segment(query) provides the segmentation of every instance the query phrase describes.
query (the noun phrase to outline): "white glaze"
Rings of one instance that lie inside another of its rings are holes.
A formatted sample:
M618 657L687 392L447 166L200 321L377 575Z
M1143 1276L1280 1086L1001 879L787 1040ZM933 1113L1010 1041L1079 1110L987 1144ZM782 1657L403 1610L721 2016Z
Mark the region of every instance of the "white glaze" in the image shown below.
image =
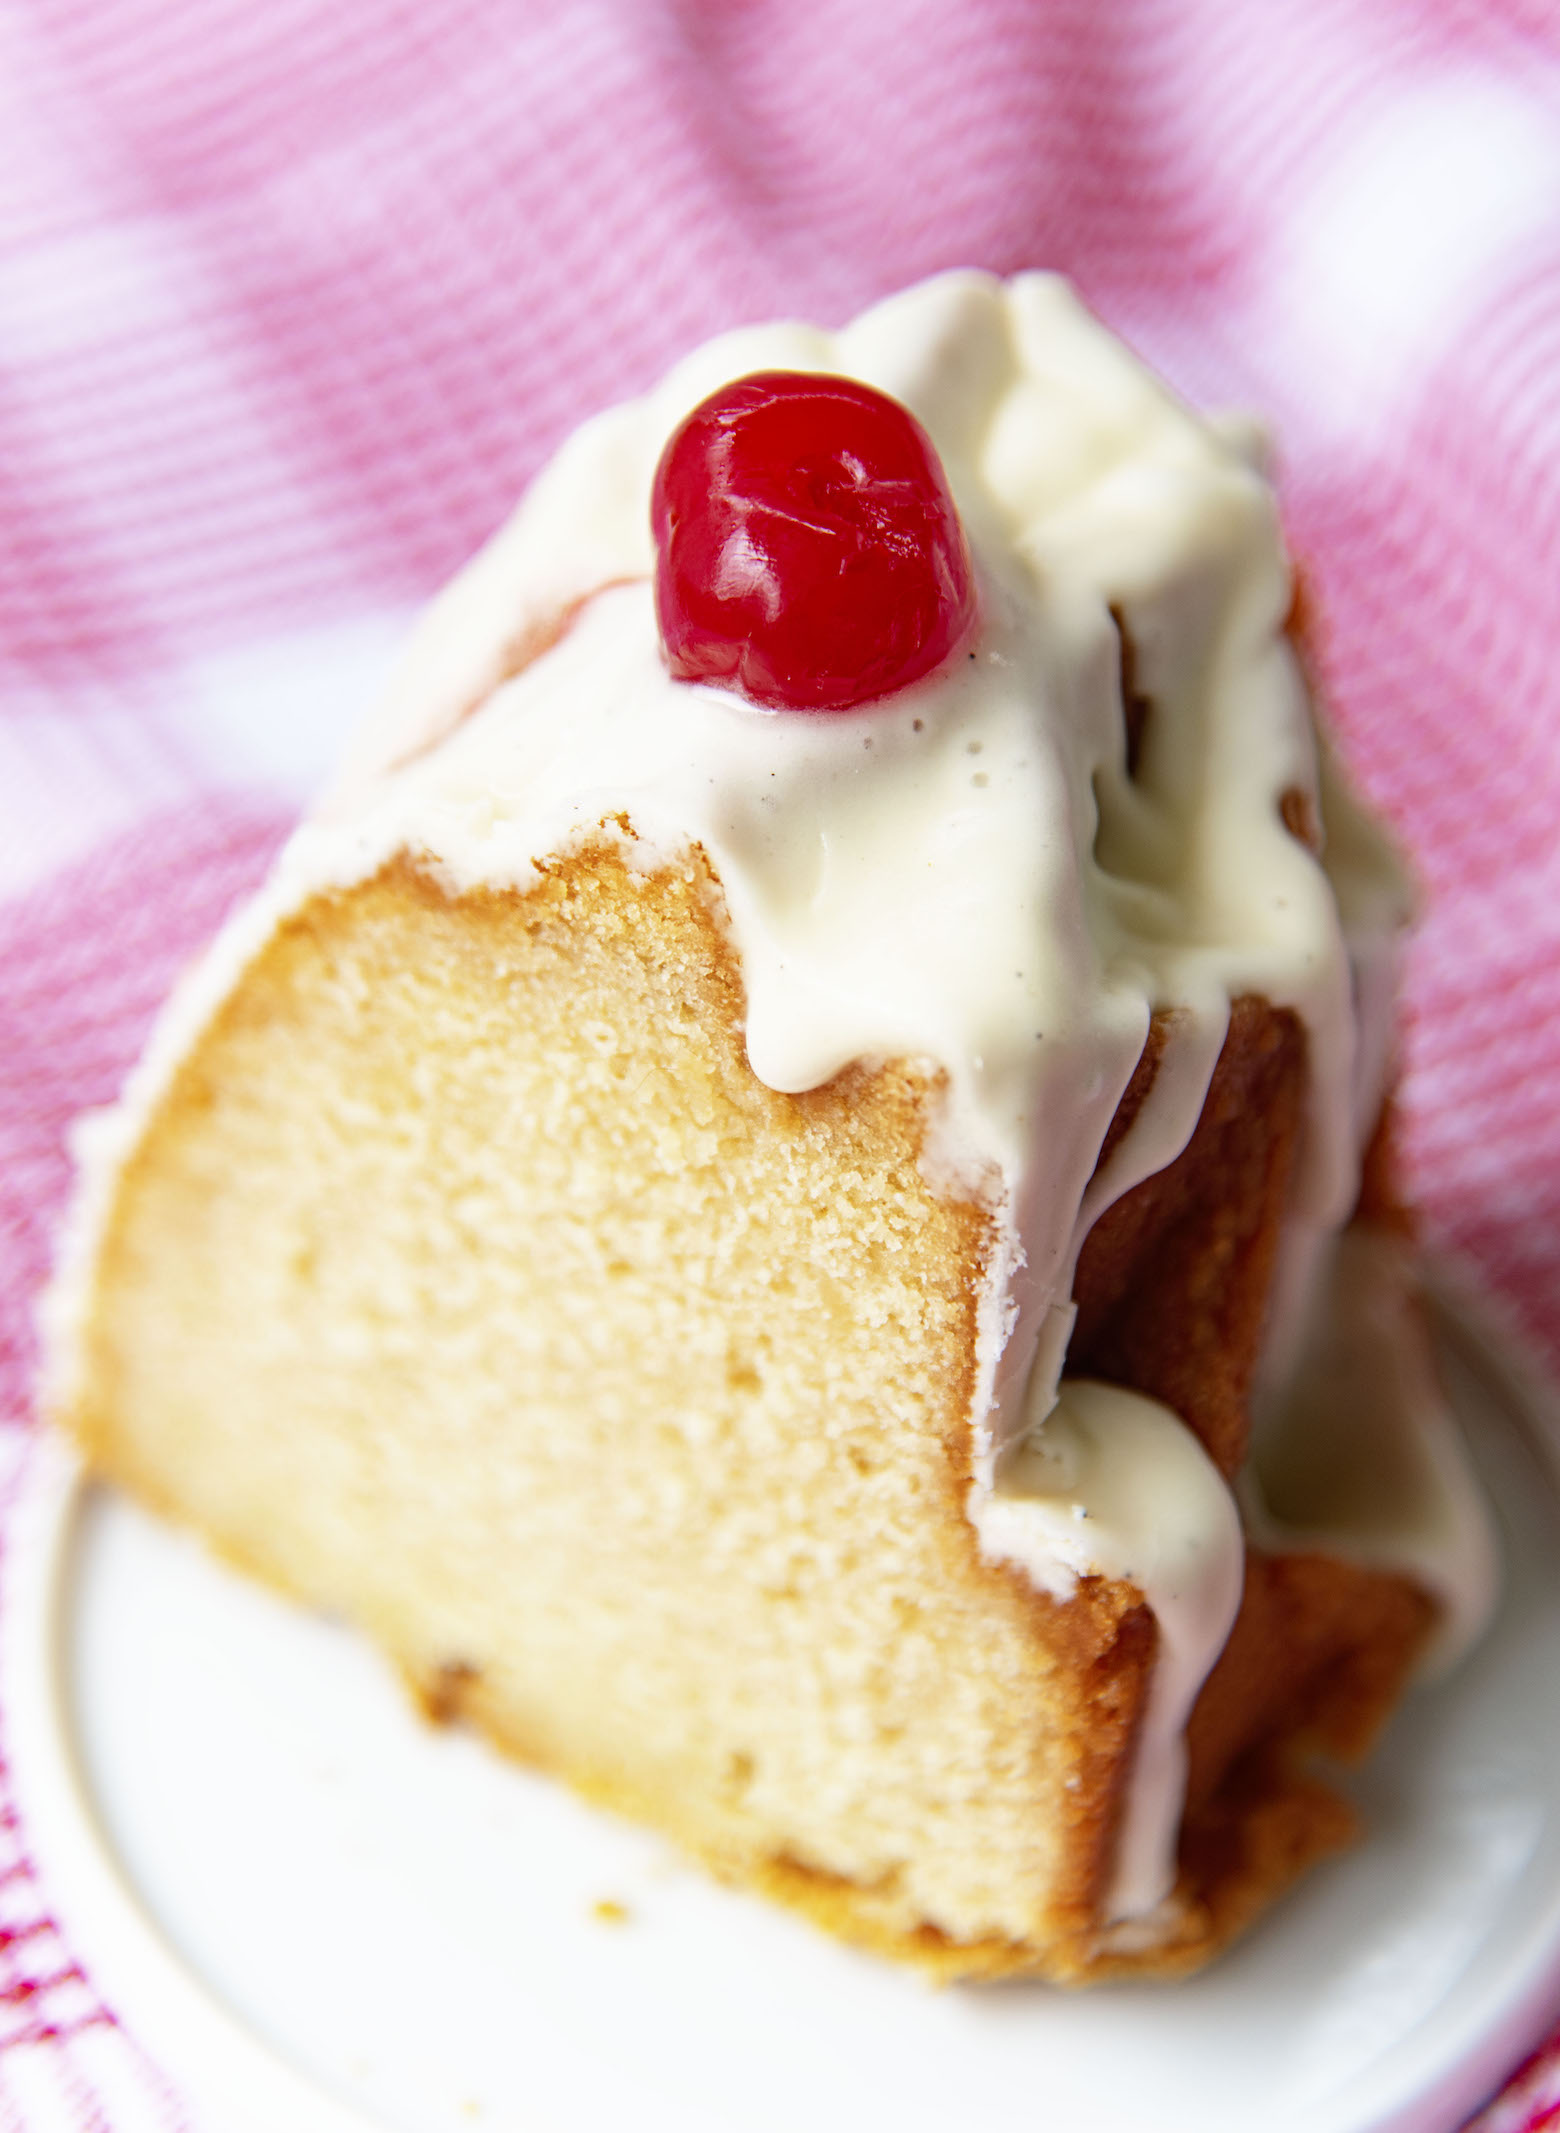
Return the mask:
M1138 1728L1132 1802L1124 1819L1106 1921L1145 1917L1169 1896L1186 1765L1185 1726L1213 1655L1222 1650L1239 1607L1243 1583L1243 1539L1239 1511L1221 1476L1192 1432L1163 1405L1115 1386L1067 1379L1053 1408L1011 1458L987 1511L987 1539L1009 1556L1046 1565L1050 1590L1066 1599L1080 1576L1094 1573L1135 1583L1155 1615L1158 1642L1150 1691Z
M1311 1102L1267 1377L1280 1387L1316 1296L1325 1243L1353 1205L1360 1139L1385 1075L1386 990L1406 896L1396 865L1319 758L1304 685L1282 627L1291 591L1273 504L1247 435L1199 422L1119 346L1053 277L953 274L903 293L834 336L796 325L749 329L701 348L649 396L587 423L544 472L508 526L429 611L390 700L355 740L339 781L167 1013L100 1147L53 1302L61 1400L111 1181L179 1061L281 917L321 889L360 881L402 849L421 856L454 888L529 882L535 860L608 827L634 865L680 864L699 845L715 873L747 990L747 1045L755 1073L777 1089L811 1088L856 1058L922 1058L948 1076L926 1161L991 1207L995 1242L981 1309L970 1512L985 1547L1053 1587L1077 1571L1028 1506L1031 1458L1043 1455L1069 1328L1076 1251L1100 1207L1178 1154L1195 1124L1234 996L1250 991L1299 1012L1308 1032ZM772 716L718 690L671 682L660 659L649 588L648 493L655 461L674 422L720 381L770 366L846 370L898 396L922 418L940 451L976 557L983 612L972 655L896 696L841 716ZM1227 1629L1211 1607L1163 1639L1157 1746L1140 1756L1126 1811L1122 1887L1140 1912L1167 1886L1180 1793L1164 1717L1213 1663ZM1089 1184L1098 1149L1157 1008L1177 1010L1155 1088L1105 1176ZM1126 776L1116 611L1125 617L1151 712L1137 777ZM1281 824L1278 797L1294 786L1339 827L1337 881ZM1116 1531L1102 1492L1090 1526L1093 1568L1144 1558L1138 1531ZM1239 1524L1209 1513L1207 1546L1239 1570ZM1353 995L1374 998L1363 1043ZM1154 1442L1187 1437L1166 1414Z
M1388 1231L1355 1226L1329 1240L1322 1253L1294 1374L1256 1405L1252 1458L1241 1478L1246 1524L1255 1542L1274 1551L1312 1550L1406 1573L1441 1600L1441 1615L1427 1662L1430 1672L1444 1671L1462 1657L1489 1619L1499 1586L1499 1562L1488 1517L1467 1486L1462 1443L1430 1365L1414 1291L1412 1256L1404 1239Z

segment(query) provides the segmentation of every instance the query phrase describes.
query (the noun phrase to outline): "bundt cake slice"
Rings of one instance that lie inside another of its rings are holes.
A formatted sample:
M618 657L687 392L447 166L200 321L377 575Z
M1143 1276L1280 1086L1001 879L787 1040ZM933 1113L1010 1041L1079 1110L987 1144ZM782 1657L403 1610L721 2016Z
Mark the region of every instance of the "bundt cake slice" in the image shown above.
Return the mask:
M229 1560L372 1633L423 1701L851 1937L954 1977L1031 1972L1066 1981L1200 1962L1351 1823L1307 1759L1362 1750L1427 1648L1465 1644L1489 1595L1488 1537L1420 1357L1401 1229L1359 1194L1390 1084L1390 972L1407 900L1389 852L1322 756L1285 623L1290 591L1269 492L1246 452L1177 405L1049 279L964 275L914 289L835 336L782 327L730 336L566 446L511 525L434 610L395 701L360 739L339 785L174 1001L120 1108L90 1128L83 1193L54 1299L53 1407L93 1469L201 1532ZM1388 1434L1416 1514L1332 1533L1329 1509ZM798 630L786 602L797 541L852 554ZM1317 1426L1316 1386L1347 1409L1352 1372L1317 1364L1351 1338L1373 1343L1372 1401ZM1369 1289L1376 1314L1361 1333L1339 1301ZM820 477L816 423L846 436Z

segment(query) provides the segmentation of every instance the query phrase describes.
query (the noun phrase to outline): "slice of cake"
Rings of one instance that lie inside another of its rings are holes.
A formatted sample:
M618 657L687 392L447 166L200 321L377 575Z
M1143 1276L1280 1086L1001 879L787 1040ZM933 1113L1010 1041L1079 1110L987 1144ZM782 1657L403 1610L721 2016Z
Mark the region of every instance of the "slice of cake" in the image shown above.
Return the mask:
M277 1586L364 1625L424 1700L849 1936L952 1976L1173 1971L1202 1960L1351 1824L1311 1759L1362 1751L1420 1660L1467 1645L1494 1584L1488 1532L1424 1359L1387 1142L1393 965L1410 903L1396 863L1320 745L1287 622L1293 596L1272 500L1247 437L1199 422L1048 278L955 274L909 290L835 335L786 325L731 334L567 443L506 528L431 610L394 695L272 877L176 995L119 1109L91 1125L82 1193L56 1292L52 1406L91 1464Z

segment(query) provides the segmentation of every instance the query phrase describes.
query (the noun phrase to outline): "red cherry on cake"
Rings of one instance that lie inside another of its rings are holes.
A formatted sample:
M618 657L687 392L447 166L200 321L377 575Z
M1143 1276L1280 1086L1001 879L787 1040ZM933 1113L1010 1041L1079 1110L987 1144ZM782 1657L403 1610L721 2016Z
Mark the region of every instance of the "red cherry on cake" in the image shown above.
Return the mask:
M657 468L652 497L658 622L673 676L731 686L765 709L846 710L904 687L942 664L970 631L976 603L964 533L933 444L908 409L879 391L843 376L772 371L737 379L703 401L671 436Z

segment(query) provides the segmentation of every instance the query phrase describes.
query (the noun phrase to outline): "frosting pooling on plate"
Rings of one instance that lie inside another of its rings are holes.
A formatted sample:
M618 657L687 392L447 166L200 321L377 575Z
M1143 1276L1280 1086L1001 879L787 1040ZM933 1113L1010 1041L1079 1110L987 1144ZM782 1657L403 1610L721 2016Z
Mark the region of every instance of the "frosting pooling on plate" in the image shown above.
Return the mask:
M1238 1603L1242 1528L1231 1497L1182 1423L1154 1403L1075 1387L1056 1408L1078 1248L1104 1205L1179 1154L1196 1124L1234 999L1249 992L1300 1015L1307 1030L1310 1104L1284 1268L1285 1325L1305 1327L1330 1239L1354 1205L1361 1143L1385 1090L1390 974L1410 898L1391 853L1321 760L1305 686L1284 627L1292 593L1271 492L1238 432L1201 422L1119 346L1055 277L953 274L903 293L834 335L797 324L745 329L701 348L649 395L587 423L547 467L510 523L428 612L390 700L356 738L337 784L284 852L272 880L177 998L100 1143L73 1261L90 1259L91 1209L196 1035L282 918L322 889L348 886L409 851L455 889L530 884L537 859L606 833L643 869L707 858L743 973L750 1064L772 1088L811 1089L857 1059L916 1058L945 1079L924 1159L938 1177L990 1209L994 1244L982 1299L969 1510L984 1547L1064 1597L1080 1575L1132 1576L1156 1610L1162 1651L1126 1812L1114 1910L1149 1914L1172 1882L1180 1728ZM829 716L769 714L718 688L672 681L660 656L651 594L650 483L665 437L711 388L748 370L845 371L903 400L934 439L967 531L981 596L979 630L947 667L887 699ZM1128 1456L1186 1480L1161 1494L1155 1560L1198 1564L1196 1605L1184 1605L1144 1554L1144 1498L1118 1486ZM1102 1175L1095 1160L1157 1010L1175 1010L1150 1097ZM1098 1424L1058 1541L1054 1456L1078 1408ZM1284 795L1336 836L1336 857L1320 857L1284 823ZM1123 699L1126 646L1146 722L1130 769Z

